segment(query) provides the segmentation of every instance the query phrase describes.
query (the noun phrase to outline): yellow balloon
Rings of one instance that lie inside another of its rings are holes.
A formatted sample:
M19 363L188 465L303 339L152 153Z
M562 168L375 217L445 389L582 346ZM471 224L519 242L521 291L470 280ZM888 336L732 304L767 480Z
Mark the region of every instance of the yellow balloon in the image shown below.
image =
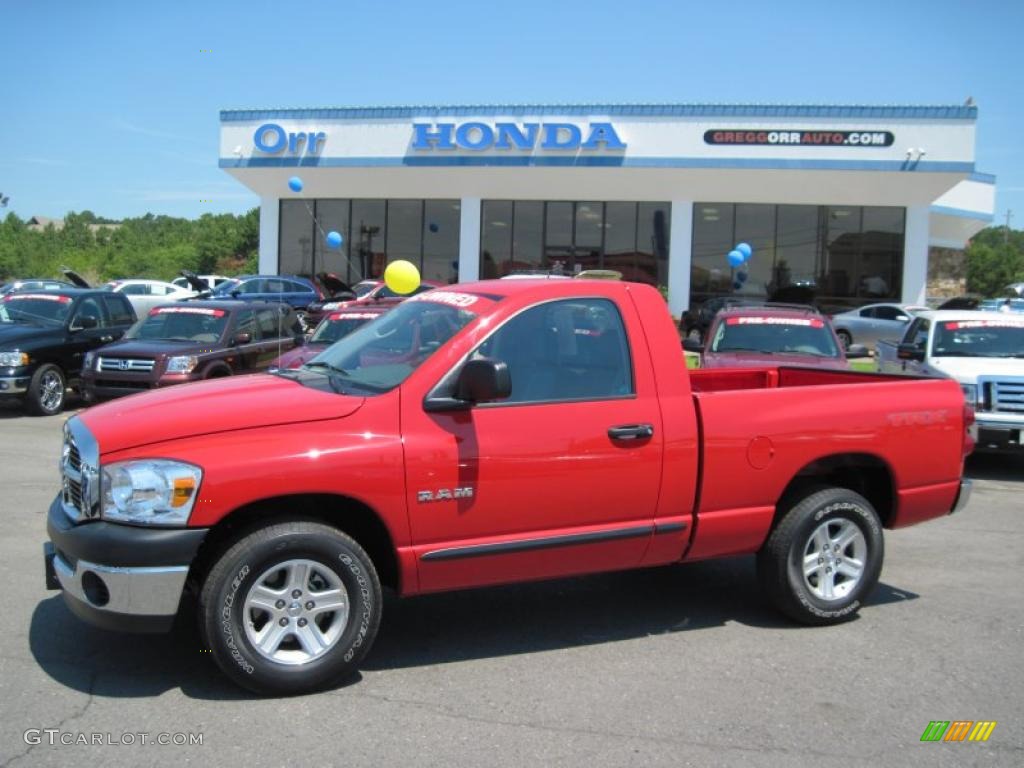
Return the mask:
M421 280L419 271L415 265L405 260L397 260L388 264L384 273L384 282L389 289L398 294L405 295L410 294L418 288Z

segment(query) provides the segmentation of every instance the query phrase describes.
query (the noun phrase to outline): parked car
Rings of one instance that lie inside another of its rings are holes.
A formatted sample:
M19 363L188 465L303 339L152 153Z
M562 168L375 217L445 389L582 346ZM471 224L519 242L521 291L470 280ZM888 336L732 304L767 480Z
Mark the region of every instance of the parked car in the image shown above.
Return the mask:
M15 292L31 292L72 289L76 287L74 284L56 279L36 278L13 280L0 286L0 297Z
M976 411L979 448L983 450L1020 450L1024 443L1024 317L1000 312L965 311L934 311L918 315L899 342L881 341L878 347L880 369L885 372L950 378L959 383L967 401Z
M105 399L183 383L265 370L279 355L303 342L303 335L294 311L286 305L266 303L197 301L156 307L126 332L121 340L87 353L83 366L84 391L88 400Z
M47 586L60 589L76 615L112 630L166 630L183 607L196 609L204 646L231 681L262 694L292 694L314 690L356 673L381 624L382 585L401 596L757 553L757 575L772 603L793 620L816 626L842 622L868 604L883 567L883 531L945 516L966 503L971 482L962 478L972 414L955 382L805 368L687 371L674 324L654 286L616 281L490 281L423 292L344 338L301 369L153 391L90 409L68 421L64 435L61 488L48 512Z
M422 281L418 287L410 294L399 294L393 291L382 281L376 281L375 285L361 295L357 294L356 298L325 302L322 311L327 312L349 309L364 306L394 306L413 296L435 288L442 287L439 283L428 281ZM360 285L365 285L368 281L363 281Z
M701 368L801 365L844 370L849 368L849 358L867 358L871 353L862 345L853 345L845 352L828 319L812 308L790 308L766 306L724 308L715 317L709 330L706 342L702 345L689 339L684 341L684 349L702 353Z
M87 353L121 337L136 320L136 313L126 297L96 289L65 289L40 292L19 292L7 294L0 301L0 399L22 401L27 412L34 415L55 415L63 409L68 387L81 389L80 378L83 360Z
M720 310L731 307L748 306L764 303L752 300L729 296L721 296L708 299L695 310L685 310L680 319L680 330L684 339L688 338L703 342L711 323Z
M293 369L298 368L315 357L330 345L390 310L391 306L368 306L353 310L343 310L329 313L317 326L308 340L301 346L296 347L284 353L271 364L270 369Z
M191 280L185 275L175 278L170 282L174 285L182 289L194 292L212 291L221 284L231 279L225 276L208 274L206 275L196 275L193 273L189 273L197 282Z
M213 291L211 298L219 300L270 301L285 303L295 309L301 323L307 324L306 318L308 307L312 304L324 301L324 292L307 278L291 275L243 275L224 282Z
M173 284L161 281L144 279L111 280L103 287L107 290L127 297L139 317L143 317L155 306L173 301L180 301L194 296L194 291L189 288L180 288Z
M928 311L929 307L912 305L888 303L877 303L832 315L831 322L844 348L848 348L855 342L873 348L879 339L901 337L911 319L919 312Z
M315 328L331 310L325 307L336 308L340 303L351 301L359 298L360 294L337 276L331 273L318 273L314 282L320 295L319 299L311 303L305 308L303 320L309 330ZM356 285L363 286L363 295L374 288L366 283L375 281L364 281Z

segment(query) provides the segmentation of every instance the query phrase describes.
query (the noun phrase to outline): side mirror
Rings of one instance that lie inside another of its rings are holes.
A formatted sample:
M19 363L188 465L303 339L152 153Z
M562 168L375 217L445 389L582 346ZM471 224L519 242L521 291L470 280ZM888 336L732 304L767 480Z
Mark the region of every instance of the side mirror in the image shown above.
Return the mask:
M702 353L704 348L703 343L695 339L687 338L683 340L683 349L688 352L698 353Z
M241 291L239 289L235 289L230 292L231 296L236 299L241 295Z
M910 321L911 318L909 316L900 314L896 316L895 320L902 323L906 323Z
M240 332L234 335L233 342L234 345L240 345L247 344L251 342L252 338L251 334L246 332Z
M512 389L511 376L506 363L488 358L467 361L459 373L455 384L453 397L439 397L429 396L424 402L424 409L429 412L464 410L476 403L493 401L510 397Z
M897 358L901 360L907 360L924 362L925 356L924 350L911 343L900 343L897 348Z
M867 347L862 344L851 344L845 354L848 359L869 358L871 354Z
M98 319L94 316L88 315L77 317L68 330L75 331L93 329L98 327Z

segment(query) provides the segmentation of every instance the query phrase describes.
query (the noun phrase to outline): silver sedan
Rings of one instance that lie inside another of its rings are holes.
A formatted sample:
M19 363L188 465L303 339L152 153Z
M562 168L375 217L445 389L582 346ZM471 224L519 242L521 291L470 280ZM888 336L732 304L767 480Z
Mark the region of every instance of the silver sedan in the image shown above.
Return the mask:
M879 303L865 306L832 316L832 321L838 337L847 349L853 343L863 344L873 348L879 339L901 339L909 322L917 312L928 311L927 307L921 306L886 303Z

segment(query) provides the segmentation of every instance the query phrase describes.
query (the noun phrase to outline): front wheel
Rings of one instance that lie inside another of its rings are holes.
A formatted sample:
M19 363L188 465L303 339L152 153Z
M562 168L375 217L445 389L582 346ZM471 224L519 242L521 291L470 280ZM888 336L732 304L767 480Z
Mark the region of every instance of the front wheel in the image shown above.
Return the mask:
M47 364L40 367L31 378L27 393L26 403L28 412L34 415L48 416L55 415L61 412L64 406L66 391L66 382L62 371L57 365Z
M200 624L207 644L223 673L240 685L259 694L287 695L319 690L353 673L372 644L379 625L381 610L381 587L371 560L356 542L338 530L322 524L310 522L289 522L262 528L242 538L220 557L205 579L200 598Z
M801 623L819 625L838 623L854 615L878 581L884 557L884 541L877 513L864 497L847 489L829 488L808 495L790 508L779 521L757 557L758 576L771 601L785 614Z

